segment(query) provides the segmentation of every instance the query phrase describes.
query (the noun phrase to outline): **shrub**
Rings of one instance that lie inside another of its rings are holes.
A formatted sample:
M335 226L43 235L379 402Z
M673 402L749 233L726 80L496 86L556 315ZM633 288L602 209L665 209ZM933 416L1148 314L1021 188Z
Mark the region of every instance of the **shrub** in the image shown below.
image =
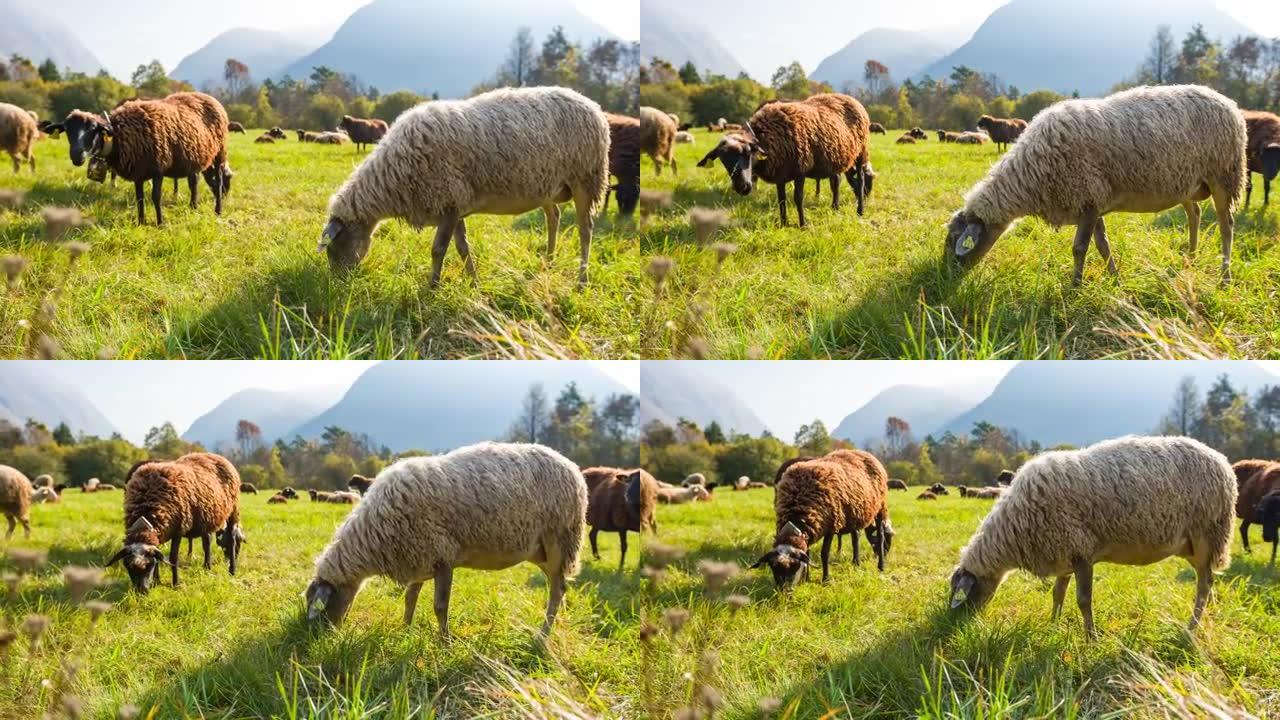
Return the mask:
M424 101L423 97L408 91L397 91L381 97L374 108L373 116L383 120L390 124L401 114Z

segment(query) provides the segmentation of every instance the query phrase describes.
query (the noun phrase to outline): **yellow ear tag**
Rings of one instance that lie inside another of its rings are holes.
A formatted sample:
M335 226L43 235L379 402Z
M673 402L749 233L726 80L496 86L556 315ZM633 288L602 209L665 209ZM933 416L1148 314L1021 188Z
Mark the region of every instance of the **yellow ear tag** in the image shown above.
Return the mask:
M102 150L101 154L105 156L111 153L113 146L113 138L111 134L107 132L102 132Z

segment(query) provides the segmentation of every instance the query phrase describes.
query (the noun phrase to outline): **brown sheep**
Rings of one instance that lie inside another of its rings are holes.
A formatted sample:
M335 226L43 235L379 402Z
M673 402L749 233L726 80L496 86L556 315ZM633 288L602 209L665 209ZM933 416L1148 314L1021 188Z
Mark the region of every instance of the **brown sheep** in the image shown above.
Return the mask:
M229 571L234 576L240 547L245 539L239 523L239 493L241 480L234 466L224 457L208 453L191 453L171 462L148 460L136 464L128 473L124 500L125 536L124 547L107 562L108 566L122 560L136 591L146 593L158 572L160 563L171 565L172 585L178 587L178 559L181 538L202 538L205 569L211 568L210 535L216 533L229 561ZM166 541L171 543L168 560L159 546Z
M945 143L953 143L957 142L960 136L960 133L945 131L940 129L936 131L940 142Z
M19 172L22 163L26 162L34 174L36 164L34 153L34 145L41 131L36 119L24 109L8 103L0 103L0 148L7 152L11 157L15 174Z
M908 134L904 134L896 139L895 144L916 144L916 139L912 136Z
M1239 531L1245 552L1251 552L1248 535L1249 526L1253 523L1263 524L1263 541L1272 543L1271 565L1275 563L1278 542L1276 526L1280 519L1280 515L1275 515L1273 507L1274 502L1268 499L1271 495L1280 494L1280 463L1262 460L1242 460L1233 464L1239 490L1235 510L1238 517L1242 520Z
M673 174L678 174L678 167L674 155L676 124L669 115L651 107L643 106L640 109L640 150L649 156L653 162L656 175L660 175L664 163L670 163Z
M1010 144L1015 143L1027 126L1027 122L1020 119L1011 119L997 118L987 115L983 115L978 120L977 127L985 131L996 144L998 150L1003 151Z
M888 482L888 488L894 490L900 490L904 491L908 490L908 486L903 480L897 479L890 479Z
M936 500L937 496L933 493L927 490L922 492L917 496L917 500Z
M968 490L967 497L979 499L998 499L1005 493L1006 487L997 486L995 487L986 487Z
M256 486L251 483L243 482L240 490L242 494L259 494Z
M268 134L264 133L256 138L254 142L257 144L275 144L275 138Z
M312 502L333 502L334 492L318 491L314 489L308 489L307 491Z
M242 134L246 134L246 130L243 124L235 121L228 121L228 132L234 132Z
M348 483L348 489L358 492L362 494L367 493L375 480L361 475L357 474L352 476Z
M299 129L296 131L299 142L316 142L319 138L321 134L300 129Z
M637 118L609 113L604 113L610 127L609 173L617 179L617 183L610 186L605 199L605 210L607 211L610 194L615 190L617 191L619 214L624 217L632 214L638 202L640 189L641 124Z
M885 558L890 549L893 533L887 505L887 473L881 463L871 454L858 450L838 450L818 458L788 461L782 469L780 481L775 486L775 524L777 529L773 548L758 559L752 567L770 566L777 588L794 583L809 566L809 546L819 538L823 540L821 552L823 580L829 579L829 556L833 537L846 533L853 534L853 563L860 563L857 531L864 531L877 557L877 566L883 572Z
M268 504L288 504L288 498L281 494L277 493L268 499Z
M986 133L982 132L967 131L960 134L954 141L956 144L966 144L983 145L992 140Z
M887 134L887 131L884 125L876 122L871 122L869 126L869 132L872 134Z
M388 124L380 119L362 119L344 115L339 126L353 141L358 151L362 150L364 146L378 143L385 135L388 130Z
M600 560L597 538L599 531L618 532L620 541L619 571L623 568L627 549L627 531L641 533L647 529L657 534L656 508L657 500L657 483L649 473L638 469L629 472L619 471L611 478L602 480L589 492L586 519L591 529L589 535L593 556Z
M958 485L957 489L961 497L969 497L971 492L969 488L963 485Z
M20 471L10 466L0 465L0 511L6 518L8 525L5 539L8 540L12 535L18 522L22 524L25 537L30 537L30 509L32 502L32 486L28 478Z
M1247 177L1245 208L1249 205L1252 188L1252 174L1256 172L1263 176L1264 188L1264 208L1269 202L1269 191L1271 182L1280 170L1280 116L1266 112L1243 110L1247 131L1247 146L1246 150L1249 173Z

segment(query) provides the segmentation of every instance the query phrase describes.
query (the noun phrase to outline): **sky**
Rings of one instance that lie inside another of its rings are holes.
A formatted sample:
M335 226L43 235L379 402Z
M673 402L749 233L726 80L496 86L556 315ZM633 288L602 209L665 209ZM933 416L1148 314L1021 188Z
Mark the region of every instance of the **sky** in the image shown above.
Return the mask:
M962 44L993 10L1007 4L1008 0L873 0L804 0L805 18L821 18L821 22L796 22L794 15L796 6L774 0L662 0L679 8L678 12L706 28L742 63L754 78L766 83L777 67L797 60L811 73L823 59L843 47L863 32L878 27L923 30L943 29L958 35ZM1280 3L1273 0L1217 0L1217 5L1257 32L1269 37L1280 36Z
M360 375L375 363L371 361L61 361L41 364L41 369L84 392L97 408L132 442L141 443L149 429L166 421L172 422L179 433L184 433L193 421L236 392L251 388L279 391L316 390L318 395L337 401ZM590 361L596 367L634 392L639 391L639 367L636 361Z
M696 367L701 373L734 390L776 436L790 439L801 425L820 418L831 431L848 414L859 408L880 392L895 385L916 385L930 387L968 387L985 397L1015 365L1016 361L866 361L720 361L700 362Z
M320 45L356 10L371 0L218 0L214 3L189 0L128 0L124 3L95 0L60 0L38 3L42 10L70 25L114 76L127 81L136 67L157 58L171 71L184 58L227 29L243 27L300 32ZM578 9L624 39L634 40L639 38L639 0L572 0ZM452 2L456 0L421 0L425 2ZM532 5L544 0L528 0Z

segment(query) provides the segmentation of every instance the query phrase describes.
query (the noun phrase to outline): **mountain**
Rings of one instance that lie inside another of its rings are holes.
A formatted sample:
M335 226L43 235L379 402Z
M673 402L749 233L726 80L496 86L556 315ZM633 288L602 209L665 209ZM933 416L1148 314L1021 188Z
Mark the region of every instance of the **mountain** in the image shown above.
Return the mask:
M889 67L891 79L896 82L915 76L918 72L956 49L964 39L946 31L915 31L886 28L875 28L858 35L844 47L821 61L810 77L815 80L827 82L837 89L843 89L847 84L860 85L863 81L866 60L874 59Z
M38 66L46 59L53 59L59 69L68 68L89 74L97 73L103 65L67 25L43 12L37 5L26 0L0 0L0 53L0 57L7 58L16 53L28 58Z
M1017 430L1025 438L1049 446L1065 443L1083 445L1119 435L1153 433L1170 406L1175 388L1184 376L1194 377L1202 396L1220 374L1226 373L1237 389L1255 390L1264 385L1280 384L1280 378L1254 362L1238 361L1208 363L1159 361L1108 361L1074 362L1032 361L1019 363L1005 376L985 401L946 424L940 431L967 435L978 420Z
M228 58L235 58L249 67L251 77L258 81L276 76L286 67L319 46L289 33L249 28L235 28L222 33L182 60L170 74L172 78L189 82L197 88L222 82L225 63Z
M377 364L364 373L335 405L286 434L317 438L327 426L336 425L354 433L362 433L398 452L409 449L444 450L479 441L502 439L520 412L522 402L531 384L542 383L550 405L571 380L583 395L603 400L607 394L630 394L628 389L587 362L533 363L518 361L456 362L450 361L388 362Z
M1195 23L1202 23L1209 37L1226 39L1255 33L1218 8L1212 0L1131 0L1123 3L1112 0L1076 0L1066 3L1055 0L1014 0L993 12L965 44L921 72L936 78L948 78L954 67L963 65L984 73L994 73L1005 83L1025 92L1046 88L1067 94L1078 90L1084 96L1105 95L1114 84L1133 74L1143 60L1158 25L1169 25L1178 46Z
M757 436L767 428L759 418L730 388L709 378L700 371L696 361L667 361L655 363L642 363L640 373L642 393L641 404L641 425L655 419L672 426L681 418L688 419L703 427L714 421L727 433L731 431Z
M51 429L64 421L75 433L108 438L118 430L83 393L74 386L60 382L41 369L41 363L34 361L7 361L0 372L0 418L22 427L28 419L34 418Z
M271 444L278 439L289 439L292 430L333 405L342 391L335 388L318 388L298 391L271 391L259 389L247 389L233 394L213 409L196 419L182 436L185 440L199 443L210 451L235 445L235 426L240 419L248 420L260 426L263 443Z
M975 390L958 390L906 385L898 385L883 390L857 410L844 418L831 434L836 438L848 440L863 447L868 439L883 438L886 419L891 416L901 418L909 423L916 438L924 438L980 401L982 394Z
M493 76L503 61L518 27L530 27L535 40L540 44L555 25L561 25L570 40L588 42L600 37L613 37L610 32L577 10L571 0L544 0L534 3L523 0L487 0L483 2L423 2L419 0L374 0L351 15L327 43L286 67L282 73L298 78L310 77L313 67L322 65L353 76L385 93L406 89L423 94L437 92L444 97L465 97L474 86Z
M691 60L701 73L708 71L729 77L735 77L745 69L734 56L713 36L703 27L681 15L675 5L664 0L645 0L641 4L641 62L647 64L652 58L662 58L678 68Z

